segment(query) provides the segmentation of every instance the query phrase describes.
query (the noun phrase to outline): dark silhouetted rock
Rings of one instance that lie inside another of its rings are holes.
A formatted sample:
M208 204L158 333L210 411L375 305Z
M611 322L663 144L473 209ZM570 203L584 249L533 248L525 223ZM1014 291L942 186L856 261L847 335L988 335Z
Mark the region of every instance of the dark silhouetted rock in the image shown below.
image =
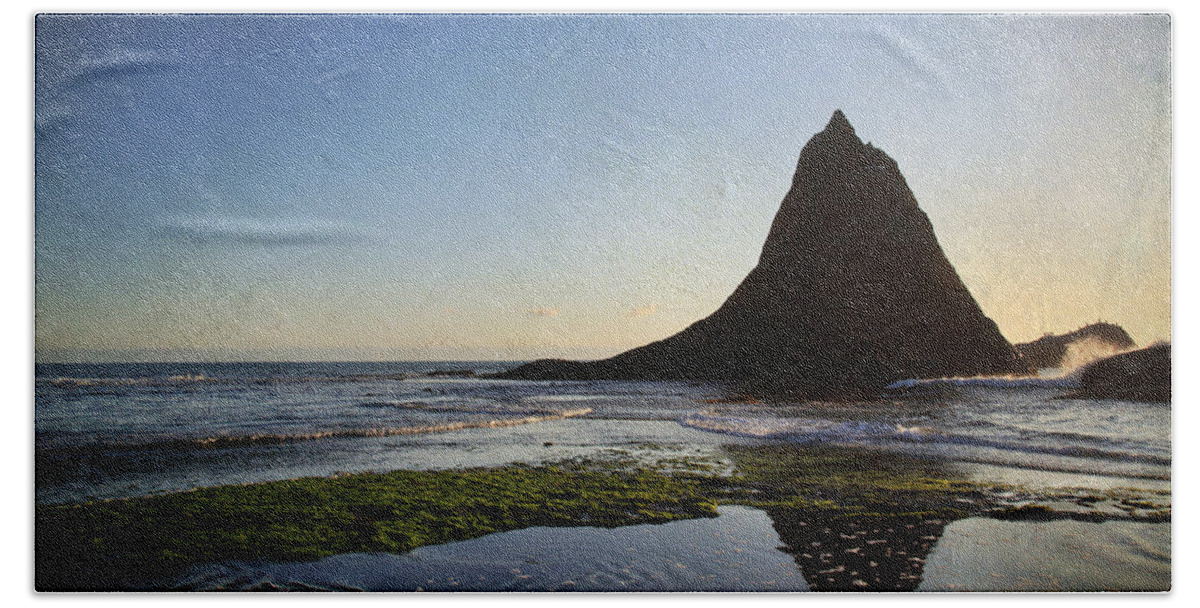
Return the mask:
M1146 348L1117 355L1097 361L1084 367L1079 374L1081 388L1068 397L1171 402L1171 344L1157 344Z
M439 378L443 377L460 378L466 378L475 377L477 373L473 370L465 369L453 369L449 370L433 370L426 373L426 377Z
M898 379L1016 373L1024 370L994 322L985 316L942 252L931 227L892 158L869 144L863 144L841 111L836 111L825 129L811 138L802 151L791 187L775 218L758 263L718 311L671 337L594 363L539 360L500 375L516 379L560 379L701 380L727 383L736 392L774 398L853 397L871 394Z
M1034 341L1015 345L1016 350L1026 364L1035 369L1062 367L1070 345L1089 343L1095 347L1109 349L1114 354L1134 347L1135 343L1125 330L1119 326L1111 323L1098 322L1063 335L1048 334Z

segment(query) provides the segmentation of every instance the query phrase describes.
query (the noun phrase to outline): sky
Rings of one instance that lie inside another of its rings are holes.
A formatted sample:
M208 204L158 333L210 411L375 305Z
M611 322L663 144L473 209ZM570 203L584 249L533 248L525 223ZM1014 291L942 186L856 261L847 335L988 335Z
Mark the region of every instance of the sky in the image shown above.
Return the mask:
M525 359L550 356L601 357L669 336L717 309L755 263L804 143L841 108L860 136L894 157L962 280L1008 339L1017 343L1102 320L1119 323L1141 344L1171 338L1171 21L1162 15L853 15L740 15L40 16L35 33L35 347L37 360L338 359Z

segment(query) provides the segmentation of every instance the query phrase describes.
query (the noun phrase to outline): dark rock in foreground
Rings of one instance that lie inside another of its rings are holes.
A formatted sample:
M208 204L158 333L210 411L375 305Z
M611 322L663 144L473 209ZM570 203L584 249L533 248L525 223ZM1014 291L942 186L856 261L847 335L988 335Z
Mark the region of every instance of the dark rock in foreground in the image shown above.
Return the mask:
M1080 372L1081 389L1067 397L1114 399L1121 400L1171 402L1171 347L1169 343L1155 345L1142 349L1106 358L1088 365Z
M1100 346L1109 348L1116 353L1136 346L1134 342L1125 330L1118 325L1099 322L1062 335L1048 334L1034 341L1015 345L1015 348L1026 364L1035 369L1061 367L1070 345L1091 341Z
M802 150L792 184L775 218L758 263L719 310L669 338L596 362L540 360L499 375L504 378L545 380L566 379L695 380L723 382L742 393L775 398L850 397L872 394L898 379L1018 373L1025 370L994 322L985 316L942 252L927 216L921 210L894 161L880 150L862 142L841 112L837 110L824 130L813 137Z

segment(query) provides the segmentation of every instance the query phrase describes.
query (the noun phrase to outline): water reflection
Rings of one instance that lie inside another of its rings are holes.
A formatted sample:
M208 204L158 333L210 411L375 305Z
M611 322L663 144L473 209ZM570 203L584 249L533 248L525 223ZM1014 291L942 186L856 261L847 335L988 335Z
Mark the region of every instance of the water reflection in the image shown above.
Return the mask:
M950 520L922 515L897 516L841 517L799 509L771 508L766 510L777 532L785 544L781 549L793 556L810 588L815 591L913 591L921 582L926 558L942 535Z
M964 482L964 475L951 463L861 449L787 445L726 448L748 485L754 488L756 505L765 510L784 544L780 549L791 555L814 591L912 591L920 584L926 559L950 522L970 515L968 506L980 498L976 487Z
M196 566L185 575L162 586L177 590L335 590L354 589L368 591L646 591L665 592L726 591L730 592L805 591L809 588L787 554L779 552L780 539L770 532L770 521L761 511L747 507L721 506L719 517L610 528L582 527L537 527L494 534L470 540L423 547L406 554L364 553L338 555L312 562L262 563L229 562Z

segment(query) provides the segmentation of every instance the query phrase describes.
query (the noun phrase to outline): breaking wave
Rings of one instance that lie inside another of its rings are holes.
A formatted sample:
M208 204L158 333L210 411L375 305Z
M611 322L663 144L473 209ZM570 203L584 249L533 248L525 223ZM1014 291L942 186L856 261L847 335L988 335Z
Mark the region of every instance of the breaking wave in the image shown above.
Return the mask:
M680 421L683 425L703 430L747 437L813 442L851 440L908 438L917 441L926 430L919 427L906 427L901 424L869 421L837 421L813 419L760 416L747 417L733 416L710 412L701 412L684 416Z
M689 415L680 419L680 424L702 430L745 437L780 440L797 443L828 443L876 446L895 443L993 448L1005 451L1170 466L1170 454L1153 453L1138 445L1121 445L1096 436L1075 433L1045 432L1033 436L992 438L975 435L941 432L927 427L906 425L892 421L842 421L762 416L742 417L707 411Z
M221 382L222 380L201 375L183 374L164 377L99 378L76 378L72 377L38 378L37 383L53 386L59 388L115 387L126 386L174 386L184 384Z
M1062 373L1069 373L1079 369L1093 362L1125 352L1132 350L1132 346L1123 348L1094 336L1089 337L1069 343L1063 356L1060 367Z
M448 432L471 429L501 428L576 417L591 413L592 408L580 408L526 416L465 421L454 421L417 425L323 430L308 432L276 433L259 433L240 435L224 435L196 438L165 438L137 441L112 441L55 449L59 456L72 451L87 452L109 450L154 450L173 451L278 444L334 438L360 438L411 435Z
M317 382L335 383L352 382L370 382L392 380L409 380L419 378L435 378L441 376L427 373L400 373L398 374L361 374L342 376L277 376L255 377L212 377L201 374L183 374L160 377L71 377L37 378L36 383L63 389L102 387L121 387L126 386L149 387L173 387L191 384L262 385L312 383Z
M917 379L907 379L894 382L884 389L890 391L901 391L915 389L957 388L969 388L973 387L1007 389L1035 388L1048 389L1070 389L1079 387L1077 377L1072 376L1048 377L977 377L955 378Z
M531 404L493 403L481 403L477 401L465 402L395 401L369 401L358 404L359 407L370 408L393 409L443 413L457 413L503 415L545 415L562 417L563 409L559 407L542 406ZM590 413L592 408L575 408L566 412L579 412Z

